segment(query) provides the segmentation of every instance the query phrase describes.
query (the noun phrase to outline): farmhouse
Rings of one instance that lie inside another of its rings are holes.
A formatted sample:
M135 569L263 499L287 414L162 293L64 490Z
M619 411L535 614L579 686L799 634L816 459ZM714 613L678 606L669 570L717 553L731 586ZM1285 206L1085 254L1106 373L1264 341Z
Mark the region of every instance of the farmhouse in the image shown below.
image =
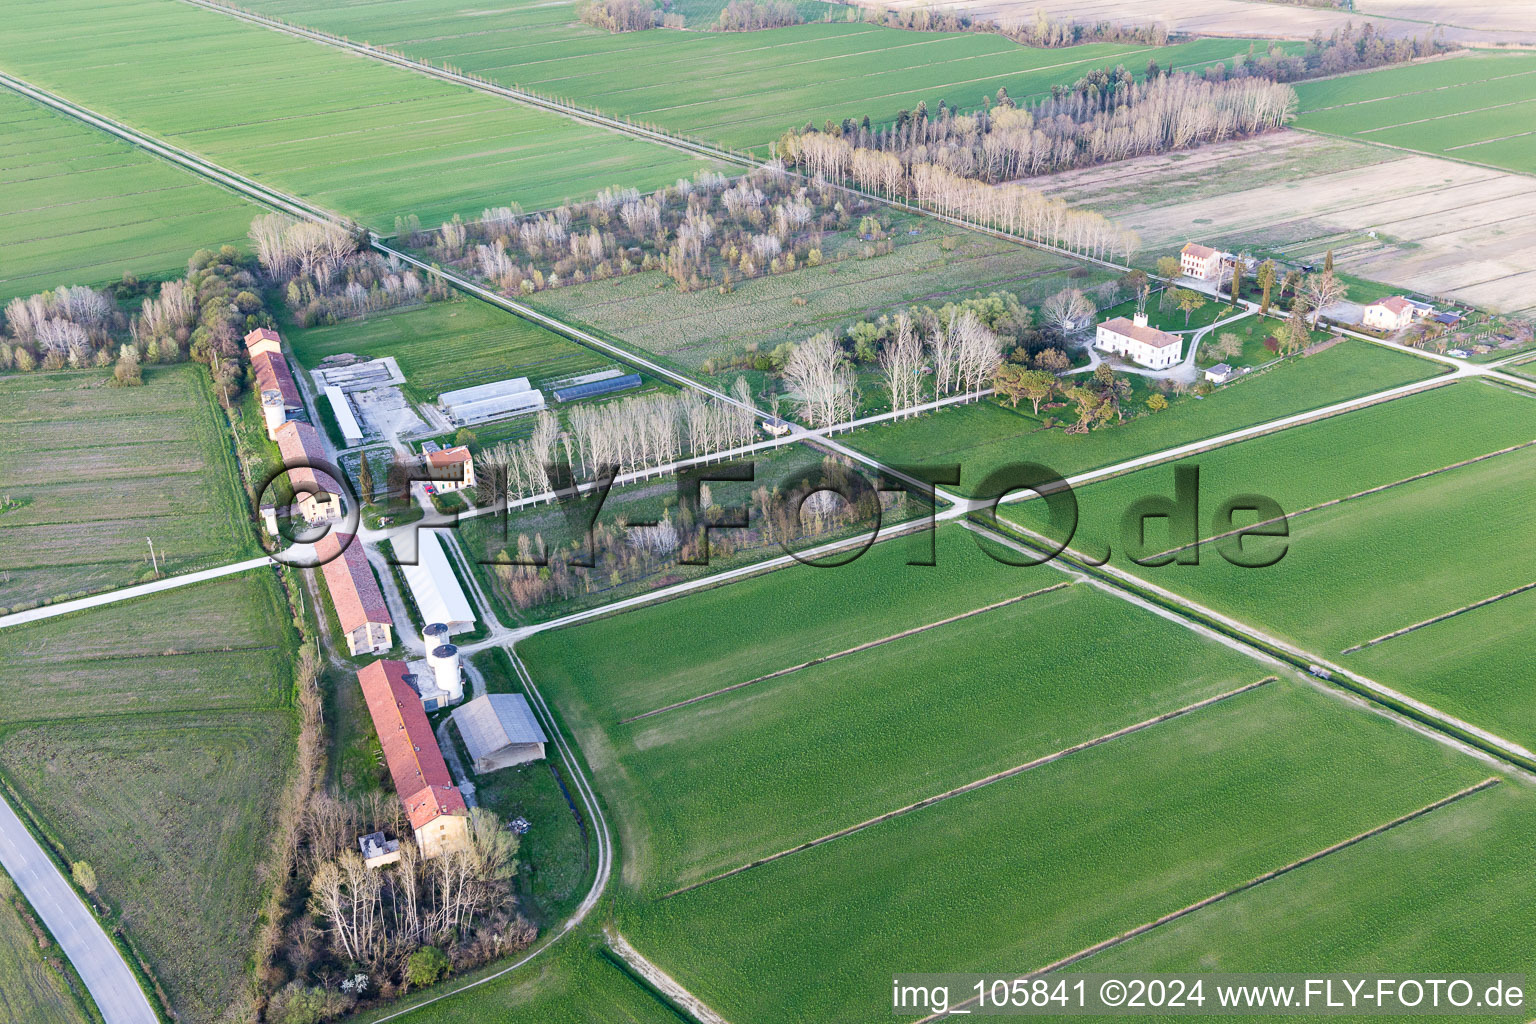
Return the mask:
M332 602L350 654L381 653L393 647L392 619L360 542L354 542L352 537L332 531L315 544L315 548Z
M1180 270L1185 275L1199 280L1210 281L1219 280L1222 262L1222 253L1215 249L1192 242L1184 246L1180 254Z
M453 783L433 731L416 694L408 682L405 663L383 659L366 666L357 675L397 793L403 803L423 856L430 857L468 850L468 809L460 792Z
M416 531L417 545L415 564L401 564L402 573L424 623L445 625L449 635L474 629L474 613L442 546L439 531L423 528Z
M1390 331L1400 330L1409 326L1416 320L1433 314L1433 308L1423 303L1419 303L1402 296L1392 296L1363 307L1363 323L1368 327Z
M454 710L452 715L473 761L474 772L481 774L541 759L545 756L546 737L533 715L526 699L522 694L495 693L483 695Z
M343 514L340 485L328 474L314 467L325 464L325 452L318 434L308 423L290 420L279 425L273 432L290 482L295 492L295 503L302 518L310 525L341 519Z
M456 491L475 486L476 482L472 457L466 445L426 453L426 463L432 473L434 487L440 493Z
M1100 350L1123 356L1140 365L1153 369L1164 369L1175 365L1181 357L1181 339L1177 336L1148 326L1146 314L1137 314L1134 320L1118 317L1100 324L1097 330L1095 345Z

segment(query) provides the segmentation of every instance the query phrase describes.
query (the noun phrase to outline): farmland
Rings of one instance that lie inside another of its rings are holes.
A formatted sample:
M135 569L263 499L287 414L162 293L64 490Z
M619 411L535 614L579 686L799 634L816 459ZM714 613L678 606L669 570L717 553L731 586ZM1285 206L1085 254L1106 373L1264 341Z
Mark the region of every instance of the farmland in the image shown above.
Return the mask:
M938 306L973 295L1005 290L1018 294L1022 303L1032 305L1067 286L1084 287L1111 277L1105 272L1084 270L1066 259L931 221L901 218L893 252L868 259L839 257L829 245L829 263L740 282L723 294L715 288L680 294L659 271L540 292L533 303L547 312L606 333L695 373L708 361L752 351L769 352L783 342L799 342L823 329L839 332L854 321L893 314L915 304ZM900 232L918 230L916 238Z
M154 578L146 537L152 538L161 573L178 572L233 560L236 555L254 553L253 526L243 500L221 418L202 367L174 366L146 369L142 388L110 388L108 370L67 371L0 378L0 495L18 504L0 515L0 605L12 607L130 584Z
M1081 969L1106 972L1263 971L1305 970L1322 961L1352 972L1437 970L1436 964L1457 963L1463 971L1531 971L1530 951L1536 928L1529 872L1536 805L1527 786L1500 785L1316 863L1092 958Z
M1370 715L1350 714L1306 686L1277 683L851 835L664 900L632 904L620 921L630 939L731 1020L786 1014L794 1019L877 1020L891 1012L867 994L899 963L914 971L984 970L1000 960L1030 970L1425 806L1482 779L1485 767ZM816 966L835 959L846 985L819 985Z
M431 0L398 0L385 6L366 2L320 3L315 0L254 0L251 9L485 76L504 85L515 85L731 147L763 149L790 127L865 115L882 122L924 100L933 108L941 98L964 107L976 106L1003 86L1016 100L1049 92L1052 84L1071 84L1090 69L1123 63L1139 73L1151 59L1163 66L1197 66L1230 60L1247 45L1214 38L1170 46L1092 44L1063 49L1030 49L993 34L909 32L845 20L846 7L834 10L838 21L743 33L649 31L613 35L578 23L575 2L529 3L476 10L446 9Z
M1535 440L1528 404L1536 398L1479 383L1458 386L1233 446L1198 457L1208 504L1230 493L1255 491L1275 497L1291 515L1288 552L1282 561L1260 572L1237 569L1211 553L1173 578L1167 570L1138 570L1157 582L1460 717L1528 746L1536 741L1536 709L1523 684L1521 640L1529 641L1530 592L1516 594L1357 650L1359 645L1536 581L1532 550L1520 540L1528 514L1518 498L1535 465L1536 450L1525 447L1463 466L1457 463ZM1075 545L1101 552L1120 513L1136 495L1172 493L1171 468L1158 467L1086 488L1080 496L1084 523ZM1300 515L1299 510L1401 480L1399 485ZM1021 508L1008 515L1025 523L1035 514ZM1304 590L1313 596L1300 605L1288 597ZM1148 535L1152 552L1166 535ZM1407 479L1438 468L1446 471L1421 479Z
M300 364L311 370L327 357L350 352L364 359L394 356L407 380L403 389L414 402L434 402L441 392L518 376L528 376L535 388L548 381L611 365L613 360L473 298L460 298L340 323L301 329L291 328L285 333Z
M513 201L536 209L619 182L654 189L705 165L696 158L334 50L171 0L134 0L106 5L90 0L68 0L60 4L30 5L11 13L0 49L0 68L270 185L388 231L398 215L419 214L428 225L455 213L469 215ZM56 30L61 21L89 22L94 30L84 39L64 39ZM145 69L140 77L121 74L126 64Z
M1297 90L1301 103L1298 127L1524 172L1536 171L1536 142L1528 132L1511 130L1527 120L1536 106L1536 55L1479 53L1471 56L1301 84Z
M1417 357L1389 351L1361 342L1347 341L1315 355L1293 359L1224 387L1201 400L1184 399L1165 411L1079 436L1067 435L1060 428L1046 430L1025 405L1014 411L993 400L952 407L911 419L863 428L847 436L848 444L881 460L914 464L961 464L961 493L971 492L993 468L1025 460L1045 464L1064 477L1293 413L1321 407L1388 387L1435 376L1436 368Z
M62 284L102 284L129 271L142 276L181 269L192 251L241 239L257 209L244 200L92 128L9 91L0 91L0 244L7 256L0 264L0 303Z
M0 1018L31 1024L87 1024L87 1017L62 970L62 958L55 959L57 950L50 950L50 959L46 961L39 947L39 939L25 918L32 914L9 877L0 870Z
M1140 261L1149 265L1191 240L1298 262L1316 262L1333 248L1340 271L1402 289L1453 298L1499 312L1530 308L1536 238L1536 186L1528 176L1369 146L1349 140L1283 130L1256 138L1044 176L1031 182L1049 194L1096 209L1137 231L1143 240ZM1355 289L1350 298L1371 302L1382 295Z
M0 727L0 774L36 820L46 839L68 860L89 860L100 879L100 892L186 1021L214 1021L243 983L260 889L257 867L271 848L268 826L292 758L292 630L286 605L269 570L257 571L0 632L0 685L27 698L10 703Z

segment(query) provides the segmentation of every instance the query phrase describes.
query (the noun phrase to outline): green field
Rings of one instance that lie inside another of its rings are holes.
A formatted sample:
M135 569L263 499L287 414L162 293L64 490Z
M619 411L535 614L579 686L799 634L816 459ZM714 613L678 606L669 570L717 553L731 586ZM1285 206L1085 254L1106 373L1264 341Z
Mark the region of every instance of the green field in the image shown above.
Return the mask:
M25 606L154 579L146 536L153 540L161 574L214 566L255 552L255 529L245 505L221 412L215 404L205 368L190 365L146 368L142 388L111 388L108 369L0 376L0 503L7 497L20 505L0 513L0 606Z
M1536 893L1527 868L1535 852L1536 806L1530 788L1508 782L1249 891L1087 960L1077 969L1102 972L1309 971L1326 962L1335 971L1408 973L1440 971L1449 963L1466 972L1530 972L1534 967L1531 951L1536 932Z
M38 821L43 834L65 860L88 860L97 870L101 895L185 1021L213 1022L248 984L249 956L263 883L258 870L270 854L270 825L292 761L294 722L291 711L293 627L273 572L262 569L0 632L0 686L25 698L10 702L0 724L0 774Z
M1487 767L1372 715L1353 712L1304 685L1278 683L975 791L669 899L629 904L620 920L627 936L727 1019L874 1021L890 1018L887 990L892 970L927 972L1034 969L1413 811L1484 778ZM826 985L822 965L836 962L839 985ZM791 740L784 756L799 756Z
M614 360L474 298L458 298L335 324L304 329L289 328L286 335L300 364L311 370L327 357L348 352L366 359L394 356L406 378L404 391L414 402L433 402L441 392L518 376L528 376L535 388L549 381L612 365Z
M1297 85L1302 111L1296 122L1299 127L1526 172L1536 171L1536 138L1523 128L1536 110L1536 55L1483 53L1404 67L1389 68Z
M0 302L66 284L99 285L129 272L144 276L182 269L194 250L243 239L252 217L261 211L242 199L108 135L7 90L0 90L0 273Z
M961 493L971 493L991 470L1013 462L1041 462L1066 477L1138 456L1436 375L1438 368L1424 359L1349 340L1318 354L1290 360L1222 388L1202 399L1186 398L1165 411L1077 437L1058 429L1046 430L1023 403L1017 411L990 400L943 409L911 419L867 427L846 436L846 443L884 462L922 465L961 464ZM1042 415L1068 416L1071 410L1042 410Z
M63 972L65 963L56 946L51 949L47 960L39 946L40 937L27 917L41 929L40 923L20 895L11 879L0 869L0 1019L31 1024L90 1024L79 1002L90 997L72 991L72 982Z
M784 342L800 342L824 329L839 333L855 321L897 313L912 305L938 306L976 294L1010 290L1029 306L1068 286L1084 288L1108 279L1110 274L1084 270L1069 260L980 234L915 218L898 218L893 253L869 259L837 259L830 244L828 264L739 282L726 294L712 288L681 294L660 271L539 292L532 303L549 313L605 333L655 355L686 371L697 372L708 359L740 355L751 346L765 354ZM879 405L878 385L871 383L869 397ZM916 239L904 233L913 228L920 232Z
M1101 555L1106 542L1115 546L1123 565L1167 587L1528 747L1536 742L1536 703L1528 694L1530 617L1536 592L1519 593L1363 649L1348 649L1536 581L1536 550L1523 539L1534 516L1520 497L1536 469L1536 449L1525 448L1466 465L1455 464L1536 439L1536 396L1469 382L1198 456L1205 509L1234 492L1270 494L1290 513L1288 552L1278 564L1261 570L1237 569L1207 547L1198 566L1136 569L1119 552L1118 518L1136 496L1172 493L1172 467L1161 466L1088 487L1079 496L1083 517L1075 547ZM1299 515L1302 509L1399 481L1400 485ZM1147 530L1150 552L1173 546L1160 526ZM1039 512L1020 505L1006 513L1018 522L1037 526ZM1411 482L1406 478L1439 469L1445 471ZM1202 536L1220 532L1202 522Z
M653 189L704 165L696 158L335 50L172 0L129 0L105 5L96 0L64 0L60 3L30 4L10 12L0 50L0 69L244 174L380 228L391 229L396 215L418 213L428 226L455 213L475 216L484 208L516 201L533 210L617 184ZM91 33L74 39L58 33L60 23L91 24Z
M613 35L578 23L576 2L522 2L477 9L447 8L433 0L321 3L316 0L252 0L251 9L486 76L491 79L738 148L765 146L789 128L848 117L886 120L924 100L934 109L940 99L969 109L1004 86L1015 100L1048 92L1053 84L1072 84L1090 69L1123 64L1140 73L1151 59L1166 67L1228 62L1248 44L1214 38L1165 47L1096 43L1064 49L1030 49L993 34L912 32L847 22L843 8L835 10L836 21L745 33L650 31Z
M582 745L611 752L613 785L622 787L626 821L636 834L628 864L649 894L688 884L1046 754L1256 681L1267 671L1245 656L1156 619L1087 586L1057 590L628 724L609 718L615 705L651 707L677 693L673 674L622 672L627 649L618 639L637 626L676 636L662 622L696 614L684 599L637 623L613 620L528 646L535 676L558 696L568 717L603 722L604 735ZM980 593L924 602L930 623L986 606ZM755 678L751 669L737 669L690 681L694 696ZM794 601L795 574L775 573L759 589L764 600ZM1134 635L1149 655L1133 665L1116 666L1116 649ZM1000 582L1010 569L977 567Z

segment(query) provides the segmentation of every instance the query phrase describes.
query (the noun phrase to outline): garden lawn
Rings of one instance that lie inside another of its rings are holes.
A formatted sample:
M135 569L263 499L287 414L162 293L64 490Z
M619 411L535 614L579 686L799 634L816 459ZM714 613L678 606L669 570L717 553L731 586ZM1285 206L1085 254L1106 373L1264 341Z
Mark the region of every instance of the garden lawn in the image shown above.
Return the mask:
M183 270L188 257L197 249L242 240L252 217L262 211L243 199L109 135L8 90L0 91L0 245L6 256L0 263L0 302L67 284L101 285L128 272L145 277Z
M1527 867L1536 853L1536 795L1527 783L1511 780L1165 926L1094 957L1074 969L1097 972L1150 973L1270 971L1433 974L1453 964L1457 972L1530 973L1536 969L1536 886Z
M365 359L394 356L406 378L405 391L414 402L435 402L439 393L520 376L529 377L533 387L542 387L549 381L613 365L612 359L474 298L457 298L330 325L290 329L287 337L299 362L311 371L326 357L349 352Z
M1529 54L1479 52L1442 61L1391 68L1297 85L1301 103L1298 127L1526 172L1536 171L1536 139L1517 128L1536 112L1536 58Z
M89 1024L90 1019L80 1005L88 996L72 992L72 983L61 970L63 959L46 960L39 948L39 938L25 917L36 919L8 876L0 872L0 944L0 1019L29 1024ZM51 956L57 957L57 946L50 950Z
M1089 586L1069 586L654 716L608 727L603 745L613 750L610 803L626 808L627 872L651 895L695 882L1020 764L1262 679L1272 667ZM557 670L546 670L547 692L562 701L566 690ZM955 612L935 604L928 613L935 622ZM731 685L754 678L741 672L721 682ZM1128 645L1145 655L1128 662L1123 655Z
M109 388L110 370L65 371L0 377L0 506L8 498L20 506L0 511L0 606L19 607L154 579L146 537L152 539L162 575L210 567L256 553L255 526L244 502L224 421L202 366L147 367L141 388Z
M397 215L418 214L429 227L455 213L468 215L515 201L530 209L549 207L615 183L651 190L710 164L679 152L300 39L174 0L63 0L23 5L9 12L0 50L0 69L257 180L384 230L392 229ZM87 35L60 34L60 24L90 24Z
M183 1020L203 1024L223 1019L225 1009L248 991L251 951L262 893L258 865L271 852L271 827L291 765L295 726L290 712L226 714L125 715L7 726L0 744L0 772L41 824L45 835L66 860L86 860L94 866L102 895Z
M619 923L636 946L728 1019L883 1021L891 1011L875 994L887 989L892 971L951 972L1034 969L1430 804L1487 776L1488 767L1395 724L1293 683L1279 683L687 893L660 901L629 900ZM826 984L826 963L835 963L838 985Z
M961 464L960 494L972 494L990 471L1013 462L1041 462L1065 478L1143 455L1430 377L1444 371L1429 361L1362 342L1346 341L1311 357L1295 358L1221 388L1206 398L1186 397L1162 413L1148 414L1080 436L1066 434L1061 428L1046 430L1023 403L1016 412L991 400L949 408L910 419L867 427L843 437L844 442L886 463L925 465ZM1071 417L1071 410L1063 407L1048 414Z
M358 0L253 0L252 7L263 13L389 47L415 58L440 63L600 110L738 148L765 147L788 128L868 115L878 123L925 100L933 110L941 99L968 109L1003 88L1016 100L1047 93L1054 84L1072 84L1091 69L1122 64L1140 74L1151 59L1165 68L1200 66L1230 60L1248 46L1231 40L1211 39L1162 47L1099 43L1060 49L1026 48L995 34L911 32L846 21L847 8L833 8L836 21L745 33L649 31L613 35L578 23L578 3L524 1L480 9L448 8L431 0L397 0L385 6ZM711 2L712 10L683 6L694 28L720 8Z

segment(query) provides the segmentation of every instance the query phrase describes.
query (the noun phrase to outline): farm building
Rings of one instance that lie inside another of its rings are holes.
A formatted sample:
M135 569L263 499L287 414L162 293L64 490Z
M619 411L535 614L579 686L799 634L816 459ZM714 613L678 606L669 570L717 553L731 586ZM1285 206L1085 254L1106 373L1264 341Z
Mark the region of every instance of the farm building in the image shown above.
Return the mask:
M424 623L445 625L450 634L474 629L474 611L466 597L444 550L437 530L423 528L416 531L417 545L415 564L400 566L407 584Z
M479 696L451 713L473 761L474 772L481 774L541 759L545 756L546 737L533 715L526 699L522 694L497 693Z
M791 432L790 424L782 418L770 416L763 419L761 425L763 430L771 436L776 437L785 436Z
M398 862L401 858L399 839L386 839L384 832L379 831L358 837L359 848L366 867L375 868Z
M275 440L275 428L304 409L302 399L281 348L280 335L268 328L260 328L249 333L245 338L269 439Z
M1214 281L1220 277L1223 254L1218 250L1192 242L1184 246L1180 254L1180 270L1185 275L1199 280Z
M544 408L546 403L541 391L531 388L528 378L516 378L442 393L438 399L443 411L455 425L464 426L535 412Z
M1392 296L1363 307L1363 322L1366 326L1382 330L1394 331L1406 328L1426 311L1431 311L1428 307L1410 300L1402 296Z
M397 793L403 803L423 856L430 857L469 849L467 805L451 777L425 712L408 680L404 662L383 659L366 666L357 675Z
M425 461L431 472L433 485L438 492L452 492L475 486L476 482L472 456L467 446L458 446L451 448L427 452Z
M1140 365L1153 369L1165 369L1178 363L1181 357L1181 340L1178 336L1150 327L1144 314L1137 314L1134 320L1118 317L1098 325L1095 347L1103 351L1123 356Z
M407 663L414 687L426 711L432 711L447 707L462 700L464 695L461 661L458 647L448 642L446 626L439 622L427 626L423 631L423 639L427 654L426 659Z
M618 392L640 386L643 380L638 373L624 373L622 369L616 367L563 380L551 386L552 394L557 402L564 402Z
M346 395L341 389L333 385L327 385L324 390L346 445L350 447L361 444L363 440L362 430Z
M392 620L361 543L333 531L316 543L316 556L321 562L327 589L352 656L368 653L381 653L393 647Z
M339 519L343 517L342 486L319 467L325 465L325 452L318 433L307 423L290 420L278 426L274 433L289 480L295 492L295 504L301 517L310 525Z

